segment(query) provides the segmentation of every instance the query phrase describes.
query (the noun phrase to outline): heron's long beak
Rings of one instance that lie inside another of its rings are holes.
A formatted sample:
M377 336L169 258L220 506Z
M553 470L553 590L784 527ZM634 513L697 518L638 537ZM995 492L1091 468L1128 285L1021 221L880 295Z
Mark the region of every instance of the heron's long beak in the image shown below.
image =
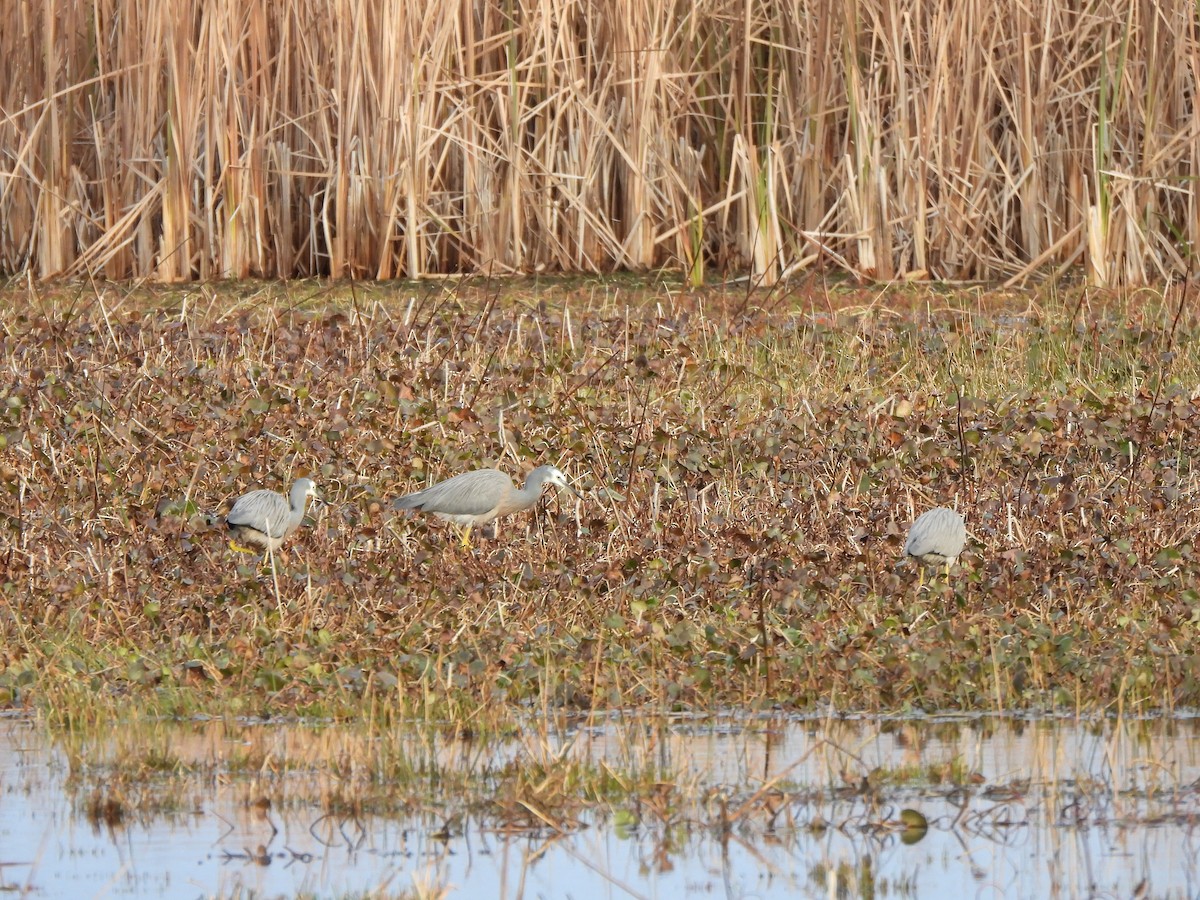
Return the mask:
M581 501L584 499L580 493L574 489L571 485L565 483L561 486L563 487L578 499Z

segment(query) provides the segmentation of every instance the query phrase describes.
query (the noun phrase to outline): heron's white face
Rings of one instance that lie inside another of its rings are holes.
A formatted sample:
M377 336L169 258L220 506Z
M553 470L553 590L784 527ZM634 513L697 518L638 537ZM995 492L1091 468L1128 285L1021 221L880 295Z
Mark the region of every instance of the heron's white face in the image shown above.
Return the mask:
M555 467L550 467L548 476L545 482L566 490L577 498L582 499L581 495L570 485L565 476L560 470Z
M319 502L321 498L317 491L316 485L310 479L304 479L308 482L305 486L305 497L306 501L311 498L314 502Z

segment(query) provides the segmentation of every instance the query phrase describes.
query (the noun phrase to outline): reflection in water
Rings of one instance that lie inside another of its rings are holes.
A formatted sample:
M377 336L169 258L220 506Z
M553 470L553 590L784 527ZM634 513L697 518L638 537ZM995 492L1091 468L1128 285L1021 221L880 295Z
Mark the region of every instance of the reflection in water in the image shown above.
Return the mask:
M36 897L365 896L592 897L1062 897L1095 896L1197 897L1200 893L1200 719L1109 721L998 718L855 720L618 717L549 731L534 722L528 734L488 746L429 734L367 735L342 726L272 725L212 722L149 726L146 733L116 735L103 747L47 743L29 722L0 724L0 889Z

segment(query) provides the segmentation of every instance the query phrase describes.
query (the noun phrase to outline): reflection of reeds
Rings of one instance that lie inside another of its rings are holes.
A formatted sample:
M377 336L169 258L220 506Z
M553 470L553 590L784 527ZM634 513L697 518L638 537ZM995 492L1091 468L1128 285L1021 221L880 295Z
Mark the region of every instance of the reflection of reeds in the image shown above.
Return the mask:
M329 818L322 827L360 834L368 818L420 818L451 837L470 827L501 833L571 834L590 822L635 824L650 829L692 828L784 831L857 825L886 834L904 829L899 808L914 807L936 828L1006 843L1015 829L1087 828L1098 822L1185 824L1200 804L1195 726L1161 720L1017 720L989 718L934 723L911 720L817 720L622 717L550 734L533 718L526 734L466 742L447 739L425 726L381 732L355 723L328 726L239 724L234 722L140 723L77 745L66 736L72 787L90 820L117 829L130 814L145 820L197 810L214 785L233 783L240 801L237 827L267 840L278 833L278 820L318 807Z
M0 87L0 270L176 279L327 274L385 278L459 272L595 271L672 265L696 281L708 270L747 270L761 283L819 262L868 277L998 278L1081 262L1097 282L1139 282L1185 272L1197 237L1195 124L1192 114L1191 5L1179 0L1080 9L1065 0L1018 6L997 0L943 6L898 0L667 4L514 4L489 0L446 10L424 2L262 3L249 0L172 3L53 0L25 6L0 37L0 55L11 61Z
M495 855L514 853L529 866L556 853L611 871L611 834L645 855L657 872L683 869L712 854L746 854L758 871L780 865L775 877L810 877L817 885L853 886L893 858L900 842L921 843L951 872L1014 866L1023 883L1069 884L1098 863L1096 838L1143 848L1147 840L1186 847L1200 807L1199 726L1195 720L966 717L959 719L800 719L785 717L623 716L600 719L525 718L513 733L465 740L419 722L400 728L361 721L328 724L134 721L54 738L68 765L54 765L42 732L25 724L0 735L0 755L12 759L17 745L23 761L5 773L11 808L41 807L62 788L92 829L115 836L133 823L150 834L216 820L221 831L210 851L224 863L308 865L336 852L401 853L422 863L420 887L433 892L449 879L446 861L468 847ZM1115 869L1141 874L1148 861L1134 854ZM908 883L888 868L889 885ZM873 860L856 868L845 860Z

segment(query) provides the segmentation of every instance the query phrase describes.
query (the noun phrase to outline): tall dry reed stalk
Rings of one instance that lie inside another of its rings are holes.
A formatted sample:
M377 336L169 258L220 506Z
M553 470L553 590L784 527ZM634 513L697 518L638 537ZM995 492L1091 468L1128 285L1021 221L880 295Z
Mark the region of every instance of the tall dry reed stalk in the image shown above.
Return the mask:
M329 275L380 278L459 272L594 271L676 266L697 281L708 270L747 271L764 283L818 264L861 276L1016 279L1078 264L1098 283L1142 283L1185 273L1200 232L1196 185L1200 169L1200 29L1194 3L1176 0L1029 1L834 0L541 2L410 0L180 0L47 0L13 4L0 36L0 272L178 280L218 277Z

